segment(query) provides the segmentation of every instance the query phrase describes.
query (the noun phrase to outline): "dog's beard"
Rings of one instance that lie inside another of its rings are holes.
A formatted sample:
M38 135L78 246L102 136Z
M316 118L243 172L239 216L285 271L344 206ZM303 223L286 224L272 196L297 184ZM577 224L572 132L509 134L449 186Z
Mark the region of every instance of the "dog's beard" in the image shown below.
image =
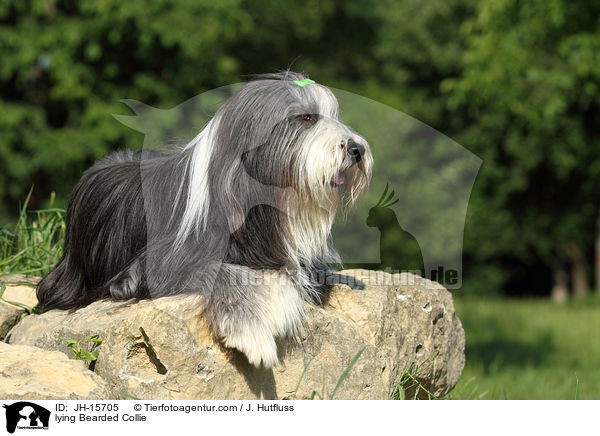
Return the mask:
M355 202L358 196L367 185L368 183L368 174L363 166L357 165L349 168L341 169L334 177L330 184L333 189L338 191L338 194L342 207L346 207Z
M359 194L368 184L370 173L370 163L367 158L364 162L352 162L342 161L341 165L336 162L332 162L332 166L328 168L322 173L306 176L312 179L312 183L308 181L304 186L305 198L324 208L333 212L340 207L345 208L355 202Z

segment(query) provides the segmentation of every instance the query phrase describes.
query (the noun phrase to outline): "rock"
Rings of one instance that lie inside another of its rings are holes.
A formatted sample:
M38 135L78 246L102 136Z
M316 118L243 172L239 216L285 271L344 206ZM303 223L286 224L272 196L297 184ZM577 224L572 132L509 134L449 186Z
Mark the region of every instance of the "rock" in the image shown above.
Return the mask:
M4 300L15 302L25 305L30 309L33 309L38 303L36 295L36 287L32 284L37 282L40 279L35 278L27 280L29 281L17 284L8 284L2 296ZM14 283L18 282L10 282Z
M70 360L61 352L44 350L36 347L20 345L10 345L0 341L0 399L18 400L25 399L31 400L42 399L49 400L72 399L108 399L115 398L116 394L111 393L106 384L100 377L88 369L82 360Z
M441 396L449 392L458 381L464 365L464 332L454 310L451 294L440 285L410 274L391 274L362 270L351 270L340 273L344 281L354 285L335 284L325 307L306 306L305 333L294 346L288 338L279 340L280 365L271 370L252 368L240 353L222 347L210 332L202 316L201 303L196 295L184 295L134 303L99 301L73 313L56 310L24 318L11 332L8 339L11 343L35 345L42 348L68 352L59 338L80 339L97 333L103 341L94 370L116 390L142 399L245 399L306 398L335 395L335 399L387 399L395 391L398 382L409 374L433 395ZM362 349L361 355L335 392L337 381Z
M25 315L31 312L31 310L37 303L37 298L35 294L35 287L19 283L26 279L22 276L11 276L0 279L0 340L3 340L10 329Z
M9 330L15 325L16 325L23 315L27 313L26 310L15 305L0 301L0 341L4 339Z

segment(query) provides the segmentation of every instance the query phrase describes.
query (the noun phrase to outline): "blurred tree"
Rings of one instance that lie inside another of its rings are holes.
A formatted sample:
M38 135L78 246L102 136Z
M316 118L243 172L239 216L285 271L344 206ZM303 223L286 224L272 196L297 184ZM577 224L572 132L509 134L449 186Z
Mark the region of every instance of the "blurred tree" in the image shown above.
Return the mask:
M540 262L556 270L555 276L571 265L571 283L579 294L587 291L600 202L600 137L597 126L600 119L600 39L599 24L600 4L583 1L549 0L489 0L479 3L476 16L464 24L463 33L468 45L464 58L464 71L461 77L445 79L443 88L451 97L448 104L450 110L461 114L456 136L485 160L471 203L471 222L478 222L468 231L467 249L477 257L479 262L506 263L508 258L524 266Z
M600 214L598 218L596 230L597 232L596 236L595 249L595 260L594 264L595 276L595 286L596 292L600 293Z
M132 98L151 104L171 106L208 88L237 80L238 64L227 52L227 45L249 34L251 21L238 0L212 1L123 1L13 0L0 3L0 113L0 196L5 204L15 204L33 183L35 187L33 205L55 189L63 199L83 170L95 160L112 149L125 146L133 147L141 145L141 137L114 120L110 114L124 111L119 99Z
M373 53L378 62L379 68L377 79L386 89L377 96L442 132L449 133L454 125L454 113L449 111L446 102L448 95L442 91L441 84L444 79L461 76L463 67L463 56L466 46L465 35L460 32L462 23L473 16L477 2L473 0L432 0L425 2L418 0L384 0L376 3L375 10L381 20Z

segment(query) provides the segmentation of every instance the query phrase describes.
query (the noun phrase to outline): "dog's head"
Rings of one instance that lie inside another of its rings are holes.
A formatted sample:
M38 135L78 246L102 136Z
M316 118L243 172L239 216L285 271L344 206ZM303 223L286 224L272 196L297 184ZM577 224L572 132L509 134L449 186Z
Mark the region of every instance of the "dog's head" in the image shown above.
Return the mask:
M236 149L232 156L241 156L241 164L247 173L262 184L293 188L303 202L311 202L327 210L335 209L341 198L346 204L352 202L369 181L372 167L372 156L368 142L340 121L338 102L331 90L297 73L286 72L277 74L263 75L243 85L217 112L219 144L225 144ZM225 168L235 166L235 161L219 167ZM232 155L223 151L223 155Z

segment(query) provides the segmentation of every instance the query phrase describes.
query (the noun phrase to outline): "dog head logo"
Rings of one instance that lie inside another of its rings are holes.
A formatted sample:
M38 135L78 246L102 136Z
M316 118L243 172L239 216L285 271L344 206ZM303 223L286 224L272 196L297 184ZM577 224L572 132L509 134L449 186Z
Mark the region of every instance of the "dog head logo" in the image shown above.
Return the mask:
M179 242L188 237L206 238L206 224L212 222L217 235L212 239L226 241L214 247L215 258L224 258L230 238L240 241L242 233L236 231L245 223L257 223L256 217L248 217L248 212L257 206L276 208L291 218L288 228L296 238L285 247L268 244L269 254L292 249L308 258L327 244L313 239L319 235L327 239L326 229L333 221L332 238L337 253L323 259L334 264L340 262L349 267L388 267L394 270L421 270L424 276L436 280L435 272L439 269L458 271L460 280L441 283L450 289L461 288L463 230L468 202L481 160L459 144L432 128L400 111L352 93L304 80L273 80L267 75L258 80L210 90L165 111L131 100L122 100L135 112L136 116L114 115L120 122L144 134L144 152L149 157L166 145L171 150L176 137L194 154L192 169L184 174L191 179L179 182L209 188L192 190L185 195L185 213L176 234ZM385 211L395 219L406 237L394 242L394 250L383 247L386 235L395 232L380 225ZM147 210L160 210L149 203L168 201L156 196L157 186L143 182ZM387 185L402 189L402 193L386 205L373 208ZM410 239L416 261L404 261L408 257L398 254L405 239ZM334 222L334 208L355 202L353 207L338 213ZM261 220L260 224L278 231L275 224ZM149 183L152 168L141 174ZM148 234L161 233L149 223ZM371 189L364 190L370 177ZM310 229L303 225L313 222Z
M17 402L10 405L4 405L6 418L6 428L8 433L14 433L16 429L48 429L50 414L51 412L43 407L31 402L21 401L23 402Z

